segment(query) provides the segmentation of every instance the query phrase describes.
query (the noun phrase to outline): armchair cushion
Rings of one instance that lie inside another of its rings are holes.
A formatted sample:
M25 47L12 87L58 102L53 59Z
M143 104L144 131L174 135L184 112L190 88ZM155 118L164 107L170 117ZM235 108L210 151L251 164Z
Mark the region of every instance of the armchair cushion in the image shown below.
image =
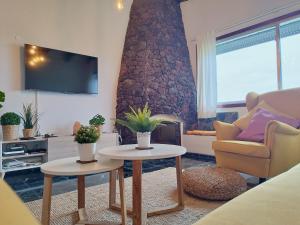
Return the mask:
M241 132L237 137L238 140L251 141L258 142L262 142L264 141L265 131L266 126L270 121L274 120L285 123L297 129L300 125L300 120L287 117L280 115L278 115L267 110L260 108L259 108L255 113L252 118L248 127Z
M235 125L241 129L241 130L245 130L249 125L252 118L258 109L264 109L269 111L275 114L284 116L289 118L293 118L292 117L283 113L282 113L275 109L264 101L261 101L252 109L245 115L241 117L233 123Z
M244 155L261 158L270 158L270 152L268 148L264 144L260 143L244 141L231 141L226 140L222 141L217 141L213 142L213 149L217 151L227 152L230 153Z
M218 140L232 140L236 139L237 136L241 131L238 127L233 124L226 123L219 121L215 121L214 124L213 124L216 131L216 136Z

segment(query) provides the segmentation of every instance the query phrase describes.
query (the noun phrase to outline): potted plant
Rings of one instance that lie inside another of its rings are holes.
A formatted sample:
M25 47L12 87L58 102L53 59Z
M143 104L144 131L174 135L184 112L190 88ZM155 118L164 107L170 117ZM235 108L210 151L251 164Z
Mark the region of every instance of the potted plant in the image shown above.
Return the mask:
M95 126L101 135L102 131L102 128L105 122L105 118L102 115L98 114L94 116L89 122L89 123L91 126Z
M1 104L5 102L5 93L1 91L0 92L0 109L4 106Z
M39 119L39 115L35 112L33 112L32 105L33 104L24 105L23 103L23 114L20 115L21 120L22 118L24 128L23 131L23 137L26 138L31 138L34 136L33 133L33 129L37 124Z
M13 112L9 112L2 115L0 120L1 120L2 129L3 133L3 140L6 141L14 140L19 138L19 126L21 122L20 116L17 114Z
M92 161L95 159L96 143L99 138L100 135L97 129L93 126L81 126L81 128L80 128L75 136L75 140L78 144L79 155L80 157L80 161L85 162Z
M138 108L137 112L131 107L130 106L131 112L125 113L125 116L126 120L117 119L116 122L121 125L126 127L132 131L132 132L137 134L137 139L138 147L142 149L142 147L146 149L150 147L151 133L151 132L155 130L157 126L162 124L163 120L151 118L151 111L148 106L148 104L146 104L143 109Z

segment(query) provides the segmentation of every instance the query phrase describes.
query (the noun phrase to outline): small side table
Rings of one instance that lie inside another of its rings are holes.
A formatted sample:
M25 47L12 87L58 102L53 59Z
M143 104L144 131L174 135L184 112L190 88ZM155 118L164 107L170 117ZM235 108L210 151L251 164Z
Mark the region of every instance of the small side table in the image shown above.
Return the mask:
M133 225L145 225L147 222L147 217L156 216L173 212L183 210L184 208L184 203L182 181L182 170L181 155L185 155L187 149L181 146L161 144L150 144L153 149L149 150L139 150L135 149L137 145L126 145L107 147L99 150L98 154L112 159L119 160L131 160L133 163L133 171L132 206L133 206L132 210L128 210L131 215L132 213ZM145 160L151 160L158 159L171 158L176 156L176 173L177 181L178 203L174 206L161 208L150 212L145 212L143 208L142 189L142 162ZM110 187L111 193L115 193L115 186L114 179L111 179ZM115 204L115 200L110 204L110 208L114 210L120 210L119 206Z
M44 174L44 190L43 195L42 220L42 225L49 225L50 223L51 202L52 188L52 180L53 176L77 176L78 200L78 210L79 220L76 224L89 224L85 207L85 176L104 172L110 172L110 175L115 174L118 170L119 179L120 193L120 197L122 220L122 224L125 225L126 223L126 210L124 186L123 160L115 160L103 159L97 158L98 162L86 164L82 164L75 162L80 158L76 157L71 157L73 158L68 158L51 161L42 165L41 170ZM110 192L110 199L112 195Z

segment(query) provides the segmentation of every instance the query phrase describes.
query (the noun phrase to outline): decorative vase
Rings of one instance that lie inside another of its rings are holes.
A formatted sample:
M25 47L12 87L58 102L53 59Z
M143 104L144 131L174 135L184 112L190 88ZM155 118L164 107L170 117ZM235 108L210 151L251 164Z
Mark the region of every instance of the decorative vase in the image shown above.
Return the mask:
M23 129L23 137L26 138L32 138L33 136L33 129Z
M19 138L19 125L4 125L6 126L2 126L3 138L4 141L8 141L15 140Z
M76 135L81 126L81 123L78 121L76 121L73 126L73 135Z
M148 148L150 147L151 133L152 132L137 132L137 143L139 148Z
M96 143L91 143L87 144L78 144L78 148L80 159L80 161L85 161L83 162L92 161L95 159L96 146Z
M103 125L98 125L100 126L96 126L96 128L100 135L102 134L103 130Z

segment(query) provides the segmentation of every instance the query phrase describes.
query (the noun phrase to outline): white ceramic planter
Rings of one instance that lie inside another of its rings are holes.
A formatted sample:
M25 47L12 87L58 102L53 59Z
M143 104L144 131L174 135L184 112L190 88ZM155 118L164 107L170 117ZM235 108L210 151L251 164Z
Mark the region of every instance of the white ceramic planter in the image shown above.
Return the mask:
M90 144L78 144L78 152L79 150L80 161L91 161L95 159L96 145L96 143L92 143Z
M148 132L140 133L142 132L137 132L137 141L138 147L143 148L148 148L150 147L151 133L152 132Z

